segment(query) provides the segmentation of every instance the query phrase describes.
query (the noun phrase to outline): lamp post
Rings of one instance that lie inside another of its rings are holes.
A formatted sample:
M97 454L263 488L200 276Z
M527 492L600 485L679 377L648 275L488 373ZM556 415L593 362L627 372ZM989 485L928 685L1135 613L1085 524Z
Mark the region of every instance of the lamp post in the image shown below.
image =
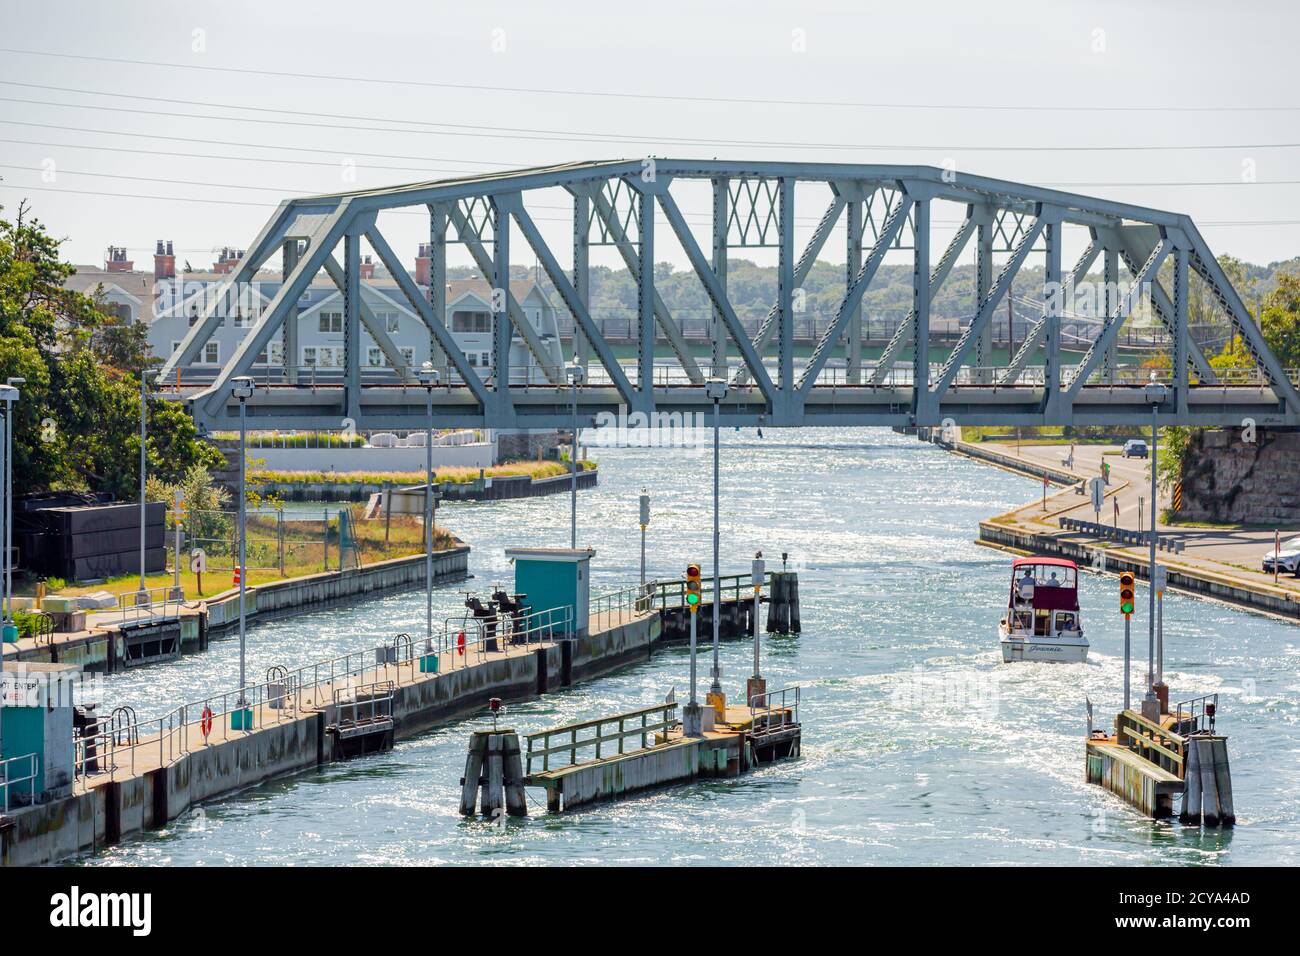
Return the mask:
M1151 380L1145 389L1145 395L1152 411L1150 473L1151 471L1150 493L1149 578L1149 596L1147 693L1143 701L1143 715L1149 719L1159 720L1159 703L1155 688L1155 646L1157 586L1156 552L1157 512L1158 415L1160 406L1167 398L1169 388L1156 380L1153 370Z
M137 606L149 604L148 592L146 585L146 522L147 518L146 497L147 455L147 400L148 394L147 371L143 368L140 373L140 463L139 486L140 525L139 530L139 587L136 599Z
M8 477L8 451L13 423L13 406L19 397L19 391L12 383L0 387L0 402L4 406L0 423L0 446L6 450L4 479L0 486L4 504L0 509L0 540L7 542L11 520L12 497ZM0 638L0 716L4 710L3 685L4 657L4 645L17 640L17 630L6 607ZM0 572L8 579L10 552L6 545L0 564ZM0 760L3 756L3 725L0 717Z
M640 581L643 591L646 580L646 533L650 518L650 496L643 492L639 499L639 520L641 535L640 564Z
M246 676L246 475L246 401L254 394L255 388L254 380L246 375L232 380L231 387L232 396L239 400L240 428L239 481L238 504L239 564L239 640L240 644L239 687L240 729L252 729L245 725L246 715L244 709L247 705L244 691Z
M6 381L5 389L12 389L11 398L9 392L0 392L1 400L6 403L6 423L4 441L4 494L6 499L4 523L3 545L5 554L3 563L4 575L3 587L5 604L4 611L4 621L7 626L14 627L12 601L13 594L12 579L12 534L13 464L13 434L15 430L13 423L12 406L19 397L19 386L25 385L25 377L8 377Z
M433 489L433 455L432 451L433 431L433 389L439 384L440 376L438 371L434 369L431 362L425 362L416 374L426 391L426 481L424 511L424 525L426 577L426 642L431 649L432 632L433 550L432 525Z
M574 364L566 370L571 387L572 427L571 471L571 548L576 549L577 464L578 444L577 389L578 385L582 383L584 378L584 370L575 355Z
M719 555L720 545L719 520L719 459L720 403L727 393L727 382L720 378L709 378L705 383L705 394L713 403L713 562L712 651L713 655L712 680L707 702L713 706L719 717L725 716L725 697L720 684L719 640L721 603L720 594Z

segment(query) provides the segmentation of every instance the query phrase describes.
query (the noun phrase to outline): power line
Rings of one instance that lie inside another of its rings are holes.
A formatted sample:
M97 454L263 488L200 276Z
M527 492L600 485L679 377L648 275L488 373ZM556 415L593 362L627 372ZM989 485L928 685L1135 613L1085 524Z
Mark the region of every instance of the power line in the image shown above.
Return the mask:
M745 105L879 109L1016 112L1129 112L1140 113L1159 112L1182 113L1213 112L1286 112L1300 110L1300 105L1181 106L1129 104L1121 105L1044 106L1024 104L957 104L738 97L536 87L519 87L342 75L217 66L0 47L0 53L209 72L342 82L526 95L563 96L684 102L706 102L727 105Z
M83 150L176 158L261 163L296 166L313 166L337 169L340 162L270 157L244 156L138 149L100 145L27 140L0 137L0 143L36 146L47 148ZM1085 182L1045 182L1040 185L1050 188L1161 188L1247 186L1251 187L1300 185L1300 180L1267 180L1251 182L1236 179L1232 180L1118 182L1105 181ZM366 163L364 168L368 170L456 175L470 171L457 169L388 165ZM337 155L334 151L308 149L301 147L283 147L249 143L260 148L296 149L321 154ZM59 127L70 131L99 132L109 135L137 135L118 133L114 131L81 130L74 127ZM502 164L486 164L466 159L438 160L438 161L497 166ZM178 138L193 142L207 142L217 145L237 145L232 142L216 140L198 140ZM387 154L364 154L381 158ZM815 217L804 221L818 221Z
M35 191L98 196L113 198L147 199L171 202L190 202L220 205L237 205L264 208L275 208L279 204L225 199L207 199L198 197L168 196L71 189L58 187L27 185L16 185L0 181L0 188L21 191ZM1300 219L1278 219L1274 220L1213 220L1199 221L1198 225L1208 227L1266 226L1300 226ZM533 217L535 221L572 223L569 218L543 217ZM398 215L416 215L424 217L425 213L396 210L388 211ZM961 220L932 220L933 224L957 225ZM167 180L152 180L162 182ZM738 253L742 250L732 250Z
M931 144L885 144L813 143L786 141L709 139L655 135L618 134L571 130L549 130L530 128L441 123L429 125L436 129L404 129L391 127L307 122L302 120L223 116L85 104L63 103L15 97L0 97L0 101L59 108L77 109L200 120L282 126L286 125L349 132L374 132L566 143L651 144L710 147L738 147L764 149L818 149L840 151L988 152L999 153L1124 152L1147 152L1285 149L1300 147L1300 143L1162 144L1081 146L1030 146ZM244 107L216 107L238 109Z

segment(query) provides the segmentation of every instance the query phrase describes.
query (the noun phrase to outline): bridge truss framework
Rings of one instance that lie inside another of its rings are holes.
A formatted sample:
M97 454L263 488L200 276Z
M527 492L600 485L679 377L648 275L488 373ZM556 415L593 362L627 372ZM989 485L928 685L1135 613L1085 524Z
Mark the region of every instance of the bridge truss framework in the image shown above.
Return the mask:
M280 205L161 371L165 382L193 363L222 320L221 303L279 252L284 281L262 316L210 385L179 390L198 422L210 429L229 428L237 413L230 381L247 373L282 328L284 370L249 401L250 428L338 429L349 419L360 430L423 428L426 395L361 296L361 240L376 253L427 330L443 385L434 391L437 427L552 428L569 425L573 398L563 368L555 368L508 287L512 256L521 238L574 319L576 360L590 372L575 394L582 423L598 413L692 414L712 408L702 386L711 373L730 379L721 417L727 425L1063 425L1148 423L1151 414L1141 381L1115 379L1119 329L1145 300L1172 342L1162 424L1300 426L1300 396L1189 216L929 167L769 162L690 161L658 158L573 164L289 200ZM1071 289L1100 261L1107 291L1096 337L1076 366L1063 367L1060 331L1066 295L1045 295L1041 314L1006 367L992 365L992 322L1033 251L1042 251L1046 282ZM481 379L444 323L448 243L462 242L493 288L493 360ZM305 382L296 361L299 298L322 269L342 291L345 360L337 383ZM590 250L600 244L615 248L637 285L635 363L622 364L590 313ZM656 239L672 234L711 303L710 355L701 368L655 285ZM861 352L863 300L888 252L912 251L912 308L874 367L865 367ZM795 333L801 287L832 234L847 239L845 289L829 325L806 360L796 360ZM1248 383L1221 382L1189 333L1189 281L1202 281L1256 366ZM778 265L776 299L754 335L748 334L727 294L727 261L732 251L775 248ZM976 263L970 322L942 363L930 359L931 301L967 248ZM428 288L416 285L376 224L380 213L410 207L427 211L432 261ZM573 214L573 245L566 268L527 209L534 195L562 189ZM713 195L710 236L697 237L674 194L675 184L705 182ZM795 247L796 184L824 185L820 219L801 250ZM539 362L547 384L511 383L510 344L516 332ZM393 365L391 382L366 382L362 372L363 326ZM935 258L932 205L965 209L955 234ZM1062 231L1068 226L1087 230L1087 247L1068 273L1062 269ZM1159 272L1167 259L1173 263L1168 289ZM669 375L655 359L670 356L675 363ZM994 254L1007 256L1001 271L993 273ZM843 347L843 367L826 364Z

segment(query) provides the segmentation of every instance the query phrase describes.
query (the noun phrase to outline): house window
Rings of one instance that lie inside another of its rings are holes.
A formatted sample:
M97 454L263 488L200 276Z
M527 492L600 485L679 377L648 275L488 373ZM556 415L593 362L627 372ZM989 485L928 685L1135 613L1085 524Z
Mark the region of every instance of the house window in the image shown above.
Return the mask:
M481 352L481 362L480 364L484 367L489 367L491 364L491 352Z
M282 342L272 342L269 347L270 360L272 364L279 365L283 365L284 357Z
M323 311L318 314L319 323L318 324L319 331L325 333L341 333L343 330L343 316L341 312L325 312Z
M401 347L400 352L406 365L409 367L414 365L414 347Z
M177 353L180 347L181 343L180 341L171 341L171 354Z
M343 347L324 346L312 347L308 346L302 349L304 366L314 366L324 368L342 367L344 363L344 351Z
M369 347L367 354L367 362L370 367L381 367L385 364L381 349L377 347Z
M467 353L467 359L469 367L478 367L478 353L474 352Z
M199 316L197 310L197 306L192 306L188 321L190 327L194 326L198 320Z
M452 332L482 333L491 331L491 313L480 311L458 311L453 312L452 319Z
M205 344L203 355L203 363L208 364L219 364L219 343L214 341L210 341Z
M398 313L392 312L380 312L377 317L383 321L387 333L392 334L400 332L400 317Z

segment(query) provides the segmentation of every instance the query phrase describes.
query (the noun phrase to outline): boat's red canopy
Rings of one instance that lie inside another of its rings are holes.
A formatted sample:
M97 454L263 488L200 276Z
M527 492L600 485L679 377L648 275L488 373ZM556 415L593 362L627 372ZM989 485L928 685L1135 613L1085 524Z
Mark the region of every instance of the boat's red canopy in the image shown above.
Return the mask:
M1026 557L1016 559L1013 563L1013 568L1028 565L1057 566L1071 568L1077 570L1077 562L1068 559L1049 557Z

